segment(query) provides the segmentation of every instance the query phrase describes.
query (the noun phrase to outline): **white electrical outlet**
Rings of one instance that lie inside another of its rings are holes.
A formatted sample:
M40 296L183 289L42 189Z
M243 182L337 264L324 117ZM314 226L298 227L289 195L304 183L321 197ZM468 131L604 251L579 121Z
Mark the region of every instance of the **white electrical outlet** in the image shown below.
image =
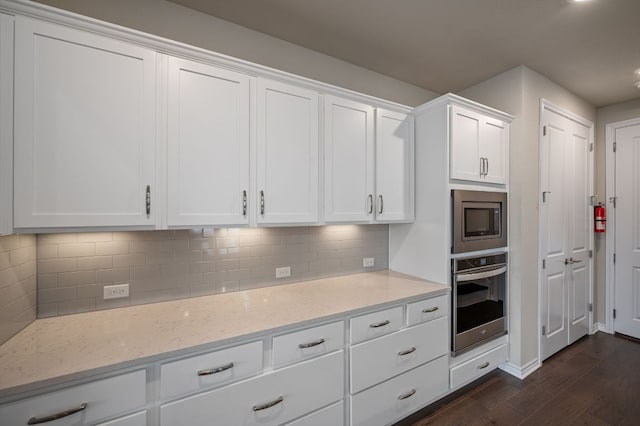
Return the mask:
M370 267L374 266L375 262L373 257L368 257L370 258L363 258L363 267Z
M289 266L285 267L276 268L276 278L283 278L290 277L291 275L291 267Z
M119 284L117 285L103 286L103 298L106 299L124 298L129 296L129 284Z

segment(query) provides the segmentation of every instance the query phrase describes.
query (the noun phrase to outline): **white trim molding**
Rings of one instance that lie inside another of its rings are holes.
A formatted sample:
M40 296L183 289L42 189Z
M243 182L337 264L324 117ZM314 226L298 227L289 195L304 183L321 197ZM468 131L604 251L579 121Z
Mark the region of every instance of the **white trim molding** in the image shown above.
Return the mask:
M542 364L537 357L528 363L521 367L514 364L510 362L505 362L497 366L502 370L509 374L522 380L528 376L542 366Z

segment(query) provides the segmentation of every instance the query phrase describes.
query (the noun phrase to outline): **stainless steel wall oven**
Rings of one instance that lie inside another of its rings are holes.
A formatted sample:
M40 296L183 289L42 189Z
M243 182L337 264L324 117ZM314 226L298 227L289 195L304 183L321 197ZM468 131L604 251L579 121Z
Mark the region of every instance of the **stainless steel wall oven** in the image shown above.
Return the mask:
M507 194L503 192L493 192L458 190L452 190L452 253L459 253L507 247Z
M452 259L452 353L456 355L507 333L506 323L507 253L500 253L486 256Z

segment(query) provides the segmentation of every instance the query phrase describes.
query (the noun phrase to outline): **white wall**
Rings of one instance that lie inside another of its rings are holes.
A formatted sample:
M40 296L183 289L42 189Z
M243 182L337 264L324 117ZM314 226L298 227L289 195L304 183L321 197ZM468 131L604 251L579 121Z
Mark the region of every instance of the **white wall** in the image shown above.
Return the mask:
M510 151L510 200L509 205L510 289L510 362L522 367L538 358L538 243L538 215L539 169L538 136L540 99L544 98L595 123L595 108L547 78L524 66L520 66L460 92L463 96L515 115L511 128Z
M436 97L435 93L302 47L184 7L164 0L35 0L42 3L134 29L199 47L331 84L410 106L416 106Z
M595 163L596 187L596 192L599 196L599 201L605 201L606 187L605 149L606 143L606 125L612 123L640 117L640 99L600 108L597 111L595 139L595 145L596 159ZM606 234L596 234L595 247L596 286L595 293L595 303L597 318L598 322L604 324L606 319L605 305L606 283L605 279L606 255Z

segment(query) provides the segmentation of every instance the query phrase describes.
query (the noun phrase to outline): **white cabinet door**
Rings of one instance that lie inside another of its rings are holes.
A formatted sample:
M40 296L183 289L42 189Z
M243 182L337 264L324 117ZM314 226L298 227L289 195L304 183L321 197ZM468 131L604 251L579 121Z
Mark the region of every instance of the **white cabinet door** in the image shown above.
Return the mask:
M257 224L314 223L318 221L318 97L317 92L286 84L259 78L257 87Z
M182 59L169 58L168 123L168 226L195 225L242 225L248 223L250 115L250 76Z
M450 178L454 179L496 184L506 184L507 159L509 131L509 124L502 121L471 110L466 109L453 104L451 108L450 173Z
M376 109L376 208L376 221L381 222L405 222L414 220L414 134L413 117L405 114L378 109Z
M484 117L482 123L480 135L480 158L484 158L485 166L483 181L489 183L502 184L506 184L506 173L508 161L507 156L507 152L509 133L509 124L502 121L488 117Z
M450 158L450 178L453 179L477 181L482 181L480 153L480 135L483 118L481 114L454 105L451 107Z
M44 227L135 226L155 224L156 203L147 208L147 198L153 201L155 172L156 56L153 51L62 26L16 16L15 42L15 228Z
M324 98L324 209L326 222L359 222L373 220L374 199L374 166L375 162L374 147L374 108L367 105L327 95Z

